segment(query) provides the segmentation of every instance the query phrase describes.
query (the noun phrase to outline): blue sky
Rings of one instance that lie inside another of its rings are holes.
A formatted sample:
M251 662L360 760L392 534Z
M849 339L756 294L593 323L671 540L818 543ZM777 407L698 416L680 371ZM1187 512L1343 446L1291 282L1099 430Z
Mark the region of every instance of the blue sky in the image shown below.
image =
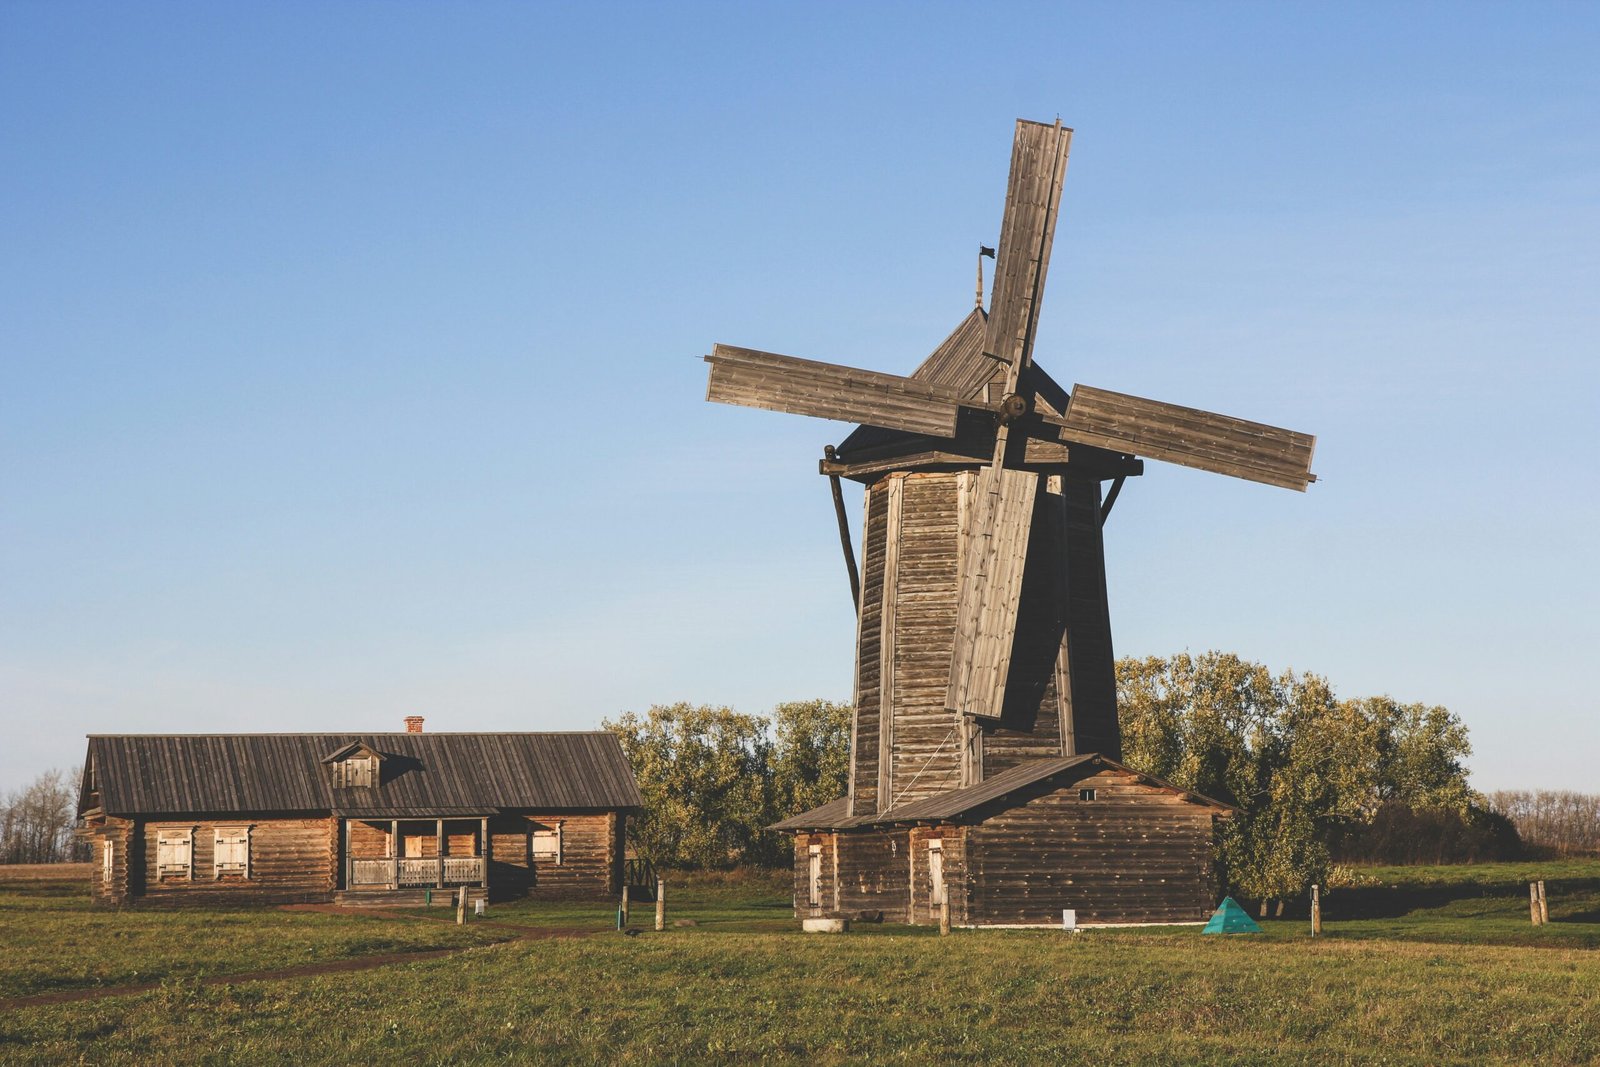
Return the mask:
M907 373L970 307L974 248L996 238L1013 119L1059 117L1077 131L1037 347L1054 376L1315 432L1319 481L1305 496L1155 463L1123 493L1107 529L1114 635L1123 655L1226 648L1273 666L1325 673L1340 693L1445 703L1470 725L1477 786L1595 788L1598 474L1590 452L1600 399L1600 8L1586 5L105 5L12 3L0 11L0 790L80 759L85 732L391 729L418 712L436 729L586 729L621 711L682 699L763 711L782 699L849 696L853 618L818 454L845 426L704 404L704 352L719 341Z

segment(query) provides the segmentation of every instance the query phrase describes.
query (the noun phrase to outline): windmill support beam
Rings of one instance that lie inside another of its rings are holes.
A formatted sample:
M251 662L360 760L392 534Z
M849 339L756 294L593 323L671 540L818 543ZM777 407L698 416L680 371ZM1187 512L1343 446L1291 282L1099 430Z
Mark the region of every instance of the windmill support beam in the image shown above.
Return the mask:
M1100 523L1103 527L1125 483L1126 476L1117 476L1114 481L1100 509Z
M860 578L851 540L848 519L843 498L840 478L839 474L830 474L829 479L840 539L849 578L853 608L858 611L860 606ZM832 460L834 453L834 446L828 445L825 449L825 458Z

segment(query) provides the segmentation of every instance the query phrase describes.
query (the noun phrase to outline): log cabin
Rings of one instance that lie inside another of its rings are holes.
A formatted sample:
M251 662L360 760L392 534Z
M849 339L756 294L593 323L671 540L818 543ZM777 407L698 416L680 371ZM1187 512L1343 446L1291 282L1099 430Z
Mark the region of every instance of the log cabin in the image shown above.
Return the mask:
M282 903L407 904L466 887L471 898L603 899L618 892L624 880L626 819L642 802L619 741L610 733L425 733L414 715L400 734L90 735L79 792L80 832L92 841L94 902L113 906L278 904Z

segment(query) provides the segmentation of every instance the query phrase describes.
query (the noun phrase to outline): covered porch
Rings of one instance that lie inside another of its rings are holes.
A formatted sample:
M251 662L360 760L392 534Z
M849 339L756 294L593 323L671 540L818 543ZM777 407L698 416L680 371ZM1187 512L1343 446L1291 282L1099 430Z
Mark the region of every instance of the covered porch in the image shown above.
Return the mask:
M365 812L340 815L342 850L341 888L347 892L386 892L409 889L477 887L487 890L491 848L488 812L432 812L430 817L380 817Z

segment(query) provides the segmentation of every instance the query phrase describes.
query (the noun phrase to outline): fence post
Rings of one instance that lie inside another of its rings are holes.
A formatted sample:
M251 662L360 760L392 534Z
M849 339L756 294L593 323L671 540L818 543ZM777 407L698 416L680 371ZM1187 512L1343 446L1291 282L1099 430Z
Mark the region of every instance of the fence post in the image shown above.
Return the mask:
M621 891L621 920L624 927L626 927L629 921L629 888L625 883Z
M941 936L949 935L951 931L950 916L950 905L947 897L940 902L939 915L939 931Z
M657 879L656 886L656 910L655 927L656 931L663 931L665 927L665 884L664 879Z
M1538 888L1538 893L1540 924L1543 925L1549 923L1549 917L1545 883L1543 879L1537 882Z
M457 915L456 920L458 925L464 925L466 922L467 886L463 886L459 888L457 904Z
M1531 921L1533 925L1540 925L1540 915L1538 897L1538 889L1536 881L1530 881L1529 885L1530 899L1530 909Z
M1311 887L1311 930L1313 938L1322 934L1322 919L1320 905L1320 887L1314 883Z

